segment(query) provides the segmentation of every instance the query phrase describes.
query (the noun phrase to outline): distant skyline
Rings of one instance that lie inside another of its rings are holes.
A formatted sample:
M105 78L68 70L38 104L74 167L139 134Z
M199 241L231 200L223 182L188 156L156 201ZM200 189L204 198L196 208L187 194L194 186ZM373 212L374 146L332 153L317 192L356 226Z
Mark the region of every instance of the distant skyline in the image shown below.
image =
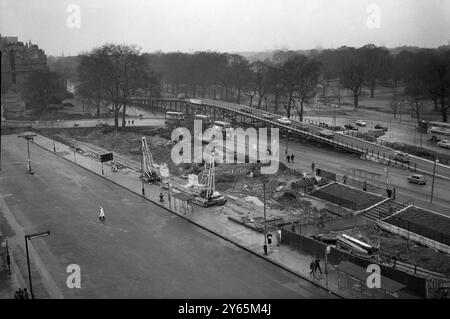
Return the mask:
M191 52L205 50L228 52L249 52L279 49L301 50L347 46L359 47L369 43L391 47L403 46L436 47L449 44L450 38L450 1L446 0L250 0L80 0L0 0L0 33L4 36L17 36L19 41L36 43L49 55L75 55L106 43L118 43L135 44L147 52L159 51L178 51ZM80 8L80 20L77 19L77 8Z

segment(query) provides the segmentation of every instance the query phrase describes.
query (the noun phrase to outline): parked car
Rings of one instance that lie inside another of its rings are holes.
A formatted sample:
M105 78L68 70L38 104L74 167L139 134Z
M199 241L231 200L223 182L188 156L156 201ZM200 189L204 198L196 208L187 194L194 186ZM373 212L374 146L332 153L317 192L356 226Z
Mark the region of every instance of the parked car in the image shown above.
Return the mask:
M437 143L437 144L439 147L446 148L450 148L450 140L442 140Z
M399 161L405 163L409 163L410 161L409 154L397 151L398 152L394 152L393 160Z
M321 127L328 128L328 124L323 122L320 122L319 125Z
M251 115L252 111L250 108L244 108L243 106L240 110L242 111L240 112L250 113Z
M380 129L384 131L388 131L388 128L384 126L383 126L380 124L376 124L374 128L376 129Z
M275 116L269 113L263 113L263 115L262 116L267 119L273 119L274 117Z
M79 124L78 123L74 123L74 127L79 127Z
M349 130L358 130L358 128L350 124L347 124L343 126L345 127L345 128Z
M426 184L426 180L424 176L419 174L414 174L409 176L408 175L407 181L410 183L415 183L419 185L424 185Z
M282 117L283 118L278 118L277 121L278 122L281 124L288 125L292 124L291 123L291 122L288 118Z
M367 122L362 120L356 120L355 123L357 125L363 127L367 126Z

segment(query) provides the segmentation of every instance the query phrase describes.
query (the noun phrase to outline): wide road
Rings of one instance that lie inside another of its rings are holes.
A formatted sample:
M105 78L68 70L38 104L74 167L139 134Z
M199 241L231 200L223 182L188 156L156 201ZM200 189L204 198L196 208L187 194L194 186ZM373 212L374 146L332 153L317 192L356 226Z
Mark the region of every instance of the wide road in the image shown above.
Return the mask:
M36 174L32 176L25 173L26 142L14 136L2 136L2 168L0 178L0 212L2 220L6 220L15 234L10 240L20 269L26 269L26 261L20 254L23 243L23 234L39 231L50 230L51 236L32 240L31 256L36 297L61 296L68 298L278 298L326 298L330 296L327 292L236 246L107 181L31 144L32 164ZM69 289L66 285L66 267L70 264L78 264L81 269L81 289ZM106 222L102 223L97 220L98 207L103 205L106 215Z
M433 198L433 203L430 204L432 177L426 176L428 183L425 185L412 184L407 182L407 177L414 173L404 168L389 166L387 174L385 170L387 166L370 161L361 160L358 156L336 151L331 148L324 147L319 145L315 146L310 143L303 143L290 139L288 144L285 138L280 137L279 150L280 160L291 168L301 171L311 172L311 163L314 162L317 168L321 168L337 174L339 182L342 182L342 176L346 175L350 178L366 182L385 190L387 175L389 185L396 188L397 194L396 199L400 202L405 202L410 200L414 200L414 204L450 216L450 180L435 178ZM286 146L288 149L288 153L295 156L294 164L288 164L285 155ZM227 152L233 154L233 148L227 144ZM240 148L245 147L248 153L248 146L241 143ZM381 194L386 196L386 193Z

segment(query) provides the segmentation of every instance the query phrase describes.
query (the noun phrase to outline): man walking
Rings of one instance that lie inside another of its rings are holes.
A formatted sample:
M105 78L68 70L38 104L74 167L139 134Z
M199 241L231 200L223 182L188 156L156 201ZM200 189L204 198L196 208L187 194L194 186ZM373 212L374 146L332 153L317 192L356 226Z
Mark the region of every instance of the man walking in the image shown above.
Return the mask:
M291 162L294 163L294 155L292 152L291 157Z
M286 156L288 163L290 163L290 156L288 155Z
M320 265L320 260L318 256L315 261L315 273L318 269L320 272L321 275L322 273Z
M99 214L99 219L100 221L104 221L105 220L105 216L103 207L101 206L100 205Z
M315 163L313 162L312 162L311 166L313 173L315 168Z

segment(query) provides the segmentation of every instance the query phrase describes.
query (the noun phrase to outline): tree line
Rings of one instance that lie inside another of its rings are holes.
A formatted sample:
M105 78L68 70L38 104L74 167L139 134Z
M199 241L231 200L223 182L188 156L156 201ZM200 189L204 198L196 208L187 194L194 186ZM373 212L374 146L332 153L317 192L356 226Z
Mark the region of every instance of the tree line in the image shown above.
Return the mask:
M249 106L278 113L282 110L290 118L295 111L302 120L305 104L320 98L325 103L332 99L342 99L341 89L351 93L354 109L358 108L361 95L364 89L369 90L371 98L375 96L376 88L380 86L390 87L398 91L391 103L395 114L399 103L408 103L413 111L420 115L421 108L426 101L433 101L436 110L441 112L442 121L447 122L450 90L450 52L449 48L405 50L393 55L387 48L367 45L360 48L342 47L337 49L313 50L308 55L300 54L294 51L279 51L273 54L272 59L250 62L242 55L209 51L192 53L172 52L143 53L134 46L108 44L77 56L75 68L72 61L70 68L59 67L75 85L77 97L95 104L99 115L101 101L108 100L113 105L117 129L119 125L119 114L122 113L122 126L125 126L125 113L129 97L133 95L159 96L160 92L167 91L187 97L220 99L242 104L244 97Z
M431 49L419 49L415 52L405 50L393 55L387 48L367 45L360 48L344 47L311 52L307 56L291 51L278 51L270 60L251 62L239 55L213 52L198 52L190 54L180 52L147 54L148 61L159 75L166 88L178 93L182 92L188 97L210 97L240 103L243 96L247 96L251 107L261 108L263 103L271 105L271 110L277 113L280 107L284 108L288 118L294 109L302 120L304 104L318 98L323 100L341 98L340 88L351 92L354 109L358 108L361 95L365 88L369 90L371 99L375 96L375 90L379 85L398 89L397 102L408 103L413 111L428 100L433 101L436 110L441 111L442 121L447 122L450 88L450 52L449 48Z

